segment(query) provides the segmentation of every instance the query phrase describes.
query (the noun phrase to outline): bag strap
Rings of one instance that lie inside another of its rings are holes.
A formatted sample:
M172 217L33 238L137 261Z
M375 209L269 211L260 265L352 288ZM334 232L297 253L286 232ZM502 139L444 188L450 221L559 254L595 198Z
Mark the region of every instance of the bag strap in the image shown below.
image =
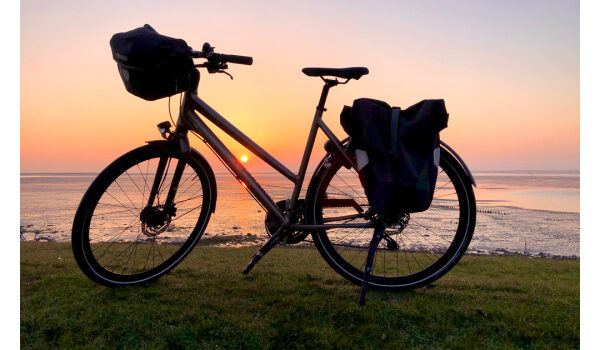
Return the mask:
M397 147L398 139L399 125L400 111L401 109L397 107L393 107L395 108L392 108L391 121L391 149L390 153L392 158L396 158L397 156Z

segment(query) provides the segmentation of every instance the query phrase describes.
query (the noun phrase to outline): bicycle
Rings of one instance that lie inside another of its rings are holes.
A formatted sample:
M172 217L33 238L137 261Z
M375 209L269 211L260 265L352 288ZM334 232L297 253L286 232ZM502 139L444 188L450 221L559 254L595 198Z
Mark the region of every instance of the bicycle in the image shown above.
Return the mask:
M157 125L164 140L154 140L121 156L101 172L85 193L75 215L72 234L72 249L78 265L88 278L100 284L111 287L136 284L155 280L177 266L199 241L215 208L217 192L215 176L206 159L189 144L188 133L193 133L208 145L267 213L266 226L270 238L253 257L242 273L247 273L269 250L279 243L294 244L304 241L309 235L320 254L335 271L351 282L381 289L396 290L413 289L433 282L449 271L464 254L473 234L476 212L473 190L474 179L463 160L451 147L441 141L440 170L431 207L426 212L406 214L382 227L370 212L364 192L358 180L354 155L349 150L351 139L339 140L322 119L328 94L331 88L368 74L368 69L363 67L346 68L303 68L303 73L311 77L320 77L324 82L299 169L296 175L228 121L198 96L196 87L184 93L174 131L168 121ZM289 200L275 202L232 153L210 129L198 114L221 129L294 184ZM207 59L195 67L208 69L209 73L225 72L228 63L252 65L252 57L217 54L207 42L201 51L192 51L193 58ZM319 163L308 185L305 198L299 198L318 129L329 139L325 144L327 154ZM369 275L363 272L373 229L381 227L380 239L372 250L375 259Z

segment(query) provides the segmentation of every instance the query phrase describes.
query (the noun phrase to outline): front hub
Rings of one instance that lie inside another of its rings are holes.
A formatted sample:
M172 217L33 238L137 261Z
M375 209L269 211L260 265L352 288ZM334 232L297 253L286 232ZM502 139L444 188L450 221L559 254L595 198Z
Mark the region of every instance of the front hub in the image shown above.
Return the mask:
M140 218L142 230L143 234L150 237L154 237L165 231L170 224L172 215L171 210L167 210L162 206L153 206L144 208L140 214Z

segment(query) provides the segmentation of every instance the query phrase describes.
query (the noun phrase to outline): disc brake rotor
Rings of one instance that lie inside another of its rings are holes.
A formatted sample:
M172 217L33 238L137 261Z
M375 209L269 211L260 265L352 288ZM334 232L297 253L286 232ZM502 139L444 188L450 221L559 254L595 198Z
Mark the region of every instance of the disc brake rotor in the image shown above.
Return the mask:
M153 207L148 207L144 208L140 214L141 229L143 234L149 237L155 237L162 233L162 232L166 231L171 221L172 215L166 209L161 206L155 206Z

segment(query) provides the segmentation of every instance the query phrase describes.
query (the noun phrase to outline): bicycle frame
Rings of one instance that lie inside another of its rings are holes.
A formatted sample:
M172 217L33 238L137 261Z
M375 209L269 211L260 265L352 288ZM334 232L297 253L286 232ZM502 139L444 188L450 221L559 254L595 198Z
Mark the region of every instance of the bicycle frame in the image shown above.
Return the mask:
M196 92L185 92L175 132L178 136L187 142L187 131L194 131L208 144L256 199L261 204L284 225L290 225L289 216L284 214L269 195L223 143L200 118L196 113L197 112L203 116L288 179L294 183L293 193L289 201L288 214L296 207L318 130L322 130L345 161L355 167L354 163L347 155L340 141L322 120L322 114L326 110L324 106L330 88L338 84L337 80L324 79L325 83L312 123L298 173L295 174L228 121L199 97ZM319 225L293 224L292 228L300 230L313 230L333 228L363 228L374 227L371 223L357 224L338 224L332 223Z

